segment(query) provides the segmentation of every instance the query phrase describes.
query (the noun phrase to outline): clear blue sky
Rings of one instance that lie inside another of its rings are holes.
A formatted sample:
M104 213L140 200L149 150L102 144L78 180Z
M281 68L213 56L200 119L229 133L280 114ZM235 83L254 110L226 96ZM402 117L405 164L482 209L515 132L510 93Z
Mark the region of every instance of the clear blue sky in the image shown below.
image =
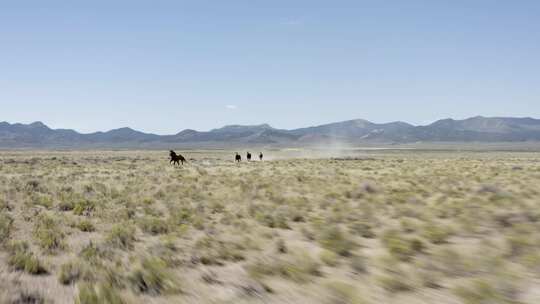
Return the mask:
M40 120L54 128L72 128L85 132L128 126L145 131L161 134L175 133L185 128L205 130L233 123L244 124L268 123L278 128L292 128L356 118L362 118L377 122L400 120L421 125L445 117L462 118L476 115L493 116L525 116L540 117L540 1L448 0L341 1L293 0L225 0L204 1L114 0L16 1L0 0L0 121L29 122Z

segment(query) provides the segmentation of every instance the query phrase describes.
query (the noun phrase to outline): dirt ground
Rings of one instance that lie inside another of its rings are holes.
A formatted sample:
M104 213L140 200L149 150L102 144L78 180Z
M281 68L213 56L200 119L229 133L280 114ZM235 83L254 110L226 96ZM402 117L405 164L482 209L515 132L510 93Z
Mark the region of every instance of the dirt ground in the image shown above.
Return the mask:
M401 150L346 151L339 153L295 149L264 151L266 160L237 163L233 161L235 151L180 151L189 161L182 168L169 165L167 151L110 151L50 152L42 151L0 152L0 303L392 303L398 304L442 303L540 303L540 154L531 152L458 152Z

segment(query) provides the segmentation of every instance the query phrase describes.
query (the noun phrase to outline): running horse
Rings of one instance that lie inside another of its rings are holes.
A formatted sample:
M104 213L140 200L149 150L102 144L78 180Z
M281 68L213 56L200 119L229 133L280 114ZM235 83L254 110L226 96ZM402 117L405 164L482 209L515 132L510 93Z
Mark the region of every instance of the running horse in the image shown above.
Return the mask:
M180 165L180 162L182 166L185 163L183 162L187 162L185 158L182 155L178 154L178 155L172 150L170 150L170 163L173 163L173 165Z

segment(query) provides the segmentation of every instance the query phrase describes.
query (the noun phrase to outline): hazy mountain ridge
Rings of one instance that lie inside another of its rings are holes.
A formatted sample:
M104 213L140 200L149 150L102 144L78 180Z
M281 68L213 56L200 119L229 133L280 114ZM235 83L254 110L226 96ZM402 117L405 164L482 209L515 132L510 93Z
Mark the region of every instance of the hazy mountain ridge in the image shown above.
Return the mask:
M247 144L280 145L306 145L333 142L341 142L354 144L369 143L459 142L507 142L540 141L540 118L486 117L477 116L463 120L443 119L426 126L416 126L402 122L394 122L378 124L362 119L352 120L290 130L276 129L267 124L246 126L242 125L230 125L208 131L199 131L187 129L173 135L159 135L141 132L127 127L108 131L84 134L68 129L52 129L40 122L27 124L0 122L0 148L61 148L94 147L128 148L139 147L143 148L182 145L213 147L217 146Z

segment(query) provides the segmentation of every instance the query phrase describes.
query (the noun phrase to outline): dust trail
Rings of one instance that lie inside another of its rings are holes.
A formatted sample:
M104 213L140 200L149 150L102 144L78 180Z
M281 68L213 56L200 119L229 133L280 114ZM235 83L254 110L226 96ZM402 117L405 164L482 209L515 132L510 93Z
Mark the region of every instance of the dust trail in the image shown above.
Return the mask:
M360 147L341 141L333 140L325 143L299 148L285 148L280 150L278 154L272 157L272 159L302 158L305 159L327 159L334 158L357 157L365 156L365 154Z

